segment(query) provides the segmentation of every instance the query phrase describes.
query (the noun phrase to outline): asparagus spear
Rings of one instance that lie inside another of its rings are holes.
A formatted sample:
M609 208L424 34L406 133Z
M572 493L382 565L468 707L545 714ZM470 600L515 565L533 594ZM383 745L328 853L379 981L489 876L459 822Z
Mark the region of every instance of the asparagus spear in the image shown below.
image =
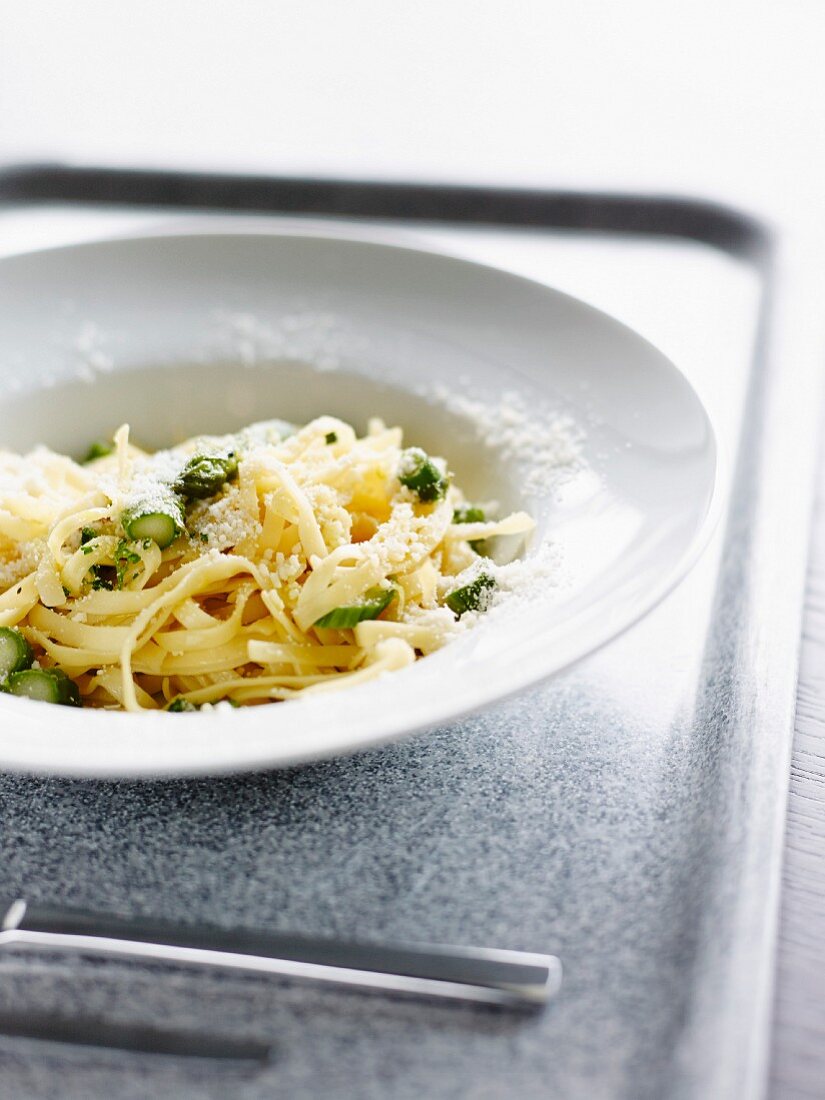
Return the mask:
M314 625L321 628L330 629L344 629L353 627L359 622L377 618L397 596L395 588L384 589L375 587L366 591L363 599L357 603L336 608L326 614L316 621Z
M401 484L414 491L422 502L428 503L440 500L445 497L449 484L448 478L432 458L419 448L413 446L402 453L398 474Z

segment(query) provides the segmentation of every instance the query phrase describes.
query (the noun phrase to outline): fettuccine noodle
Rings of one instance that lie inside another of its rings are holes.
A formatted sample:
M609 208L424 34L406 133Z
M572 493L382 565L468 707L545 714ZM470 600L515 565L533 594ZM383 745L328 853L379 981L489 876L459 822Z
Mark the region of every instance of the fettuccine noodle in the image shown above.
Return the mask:
M127 710L194 709L226 700L237 705L258 704L357 684L408 665L438 649L490 602L495 590L495 567L485 555L496 536L527 536L534 524L524 512L490 520L491 505L469 507L441 461L404 447L401 430L373 420L362 437L340 419L323 416L298 429L275 421L253 426L231 437L199 437L152 456L131 444L127 425L117 430L111 452L81 464L40 446L25 456L0 451L0 628L12 628L28 643L34 670L61 670L76 684L83 705ZM14 689L16 673L6 677L5 690Z

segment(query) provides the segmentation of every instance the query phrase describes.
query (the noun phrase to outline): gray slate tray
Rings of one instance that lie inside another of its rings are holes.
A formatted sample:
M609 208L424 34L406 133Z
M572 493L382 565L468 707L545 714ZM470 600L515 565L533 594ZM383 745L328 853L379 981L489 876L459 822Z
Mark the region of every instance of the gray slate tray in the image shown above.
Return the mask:
M588 196L27 168L0 176L0 196L12 201L86 201L337 215L540 228L559 255L593 239L617 272L641 264L640 243L659 282L693 254L664 240L701 240L758 278L763 299L757 316L731 294L730 324L744 330L749 356L706 366L702 382L722 421L735 472L726 518L704 560L672 597L623 638L561 677L466 722L386 749L284 772L210 781L117 784L1 777L3 891L73 905L216 923L262 925L335 935L482 944L558 952L567 966L563 995L547 1012L529 1019L156 967L9 956L0 960L0 1010L60 1009L273 1040L273 1065L256 1069L0 1040L1 1088L19 1097L422 1097L683 1098L737 1100L761 1095L764 1081L779 868L813 467L817 348L797 339L806 289L782 243L749 218L700 203L633 197ZM729 282L719 277L723 328Z

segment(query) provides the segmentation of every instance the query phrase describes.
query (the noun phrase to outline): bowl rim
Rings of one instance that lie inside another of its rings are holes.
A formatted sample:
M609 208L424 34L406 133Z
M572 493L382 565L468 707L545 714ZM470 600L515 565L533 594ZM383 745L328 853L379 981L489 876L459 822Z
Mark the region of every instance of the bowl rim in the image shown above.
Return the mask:
M433 714L410 722L397 711L383 717L380 728L370 728L354 737L351 730L344 741L291 748L272 755L276 737L234 740L230 755L221 756L214 751L204 759L196 758L189 747L190 737L175 737L183 752L155 763L134 759L109 762L87 758L81 763L58 753L60 760L34 759L0 744L0 761L5 769L29 773L118 780L229 775L294 766L378 747L441 725L453 725L464 718L569 669L618 638L654 610L688 574L704 552L719 523L730 466L722 449L712 418L692 383L676 363L643 335L605 311L546 282L500 266L465 257L437 244L422 243L420 234L386 227L280 216L195 215L169 218L140 227L56 244L22 249L0 256L0 274L17 260L157 240L225 238L281 238L340 241L438 259L551 294L581 313L590 316L655 353L681 381L693 399L706 428L713 475L704 515L681 555L622 620L592 630L588 642L572 646L564 659L541 672L535 662L513 671L505 685L492 679L477 697L454 706L435 707ZM89 709L79 712L101 727L112 719L120 726L154 723L158 716ZM232 712L232 723L263 727L267 706ZM1 696L0 705L10 716L31 717L30 701ZM202 734L205 722L225 724L225 718L201 714L196 721ZM290 700L289 707L308 707L310 699ZM347 692L368 691L371 684Z

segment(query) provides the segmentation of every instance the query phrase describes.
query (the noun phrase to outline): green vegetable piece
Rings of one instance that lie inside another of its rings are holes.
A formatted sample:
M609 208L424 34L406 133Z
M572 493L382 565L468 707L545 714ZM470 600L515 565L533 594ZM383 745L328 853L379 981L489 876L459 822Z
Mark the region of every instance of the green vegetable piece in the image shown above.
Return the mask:
M83 527L81 530L81 546L85 546L97 537L98 533L94 528L88 527Z
M33 661L33 652L28 642L17 628L3 627L0 631L0 682L5 681L11 674L30 668Z
M414 447L406 450L402 453L398 475L401 484L414 491L422 502L429 503L445 498L449 483L448 478L435 463L422 449Z
M61 705L81 706L80 692L77 684L61 669L56 667L46 670L50 674L58 681L60 697L58 701Z
M453 523L458 524L464 524L484 522L486 518L483 509L472 505L463 505L453 511Z
M174 713L193 712L200 708L182 696L178 696L170 702L166 708L168 712Z
M114 449L113 445L109 442L95 441L90 446L85 456L82 461L82 464L86 464L109 455L113 453Z
M125 511L121 517L121 523L128 540L135 542L141 542L146 539L151 539L162 549L167 547L182 533L184 525L184 516L183 505L178 495L169 489L161 488L156 496L144 502L140 502Z
M386 589L375 587L368 590L365 594L363 600L355 604L342 606L334 609L317 620L314 626L326 629L345 629L353 627L359 622L377 618L397 596L397 592L394 588Z
M477 506L471 505L463 505L453 511L453 523L458 524L463 524L485 522L486 518L484 510ZM482 556L489 556L488 547L488 540L482 539L478 539L469 541L470 547L478 554Z
M495 580L489 573L481 572L473 580L449 593L445 600L446 605L459 617L469 611L485 611L489 606L493 592L497 586Z
M174 483L175 490L188 500L205 499L218 493L226 483L237 476L238 468L237 452L231 451L223 455L196 455L189 460Z
M26 669L12 674L8 679L6 689L10 694L35 700L57 704L60 700L61 686L58 679L45 670Z
M337 433L333 431L325 434L325 444L330 445L336 443L338 439Z
M7 690L10 694L38 701L70 706L81 706L78 686L60 669L30 669L14 672L8 679Z

